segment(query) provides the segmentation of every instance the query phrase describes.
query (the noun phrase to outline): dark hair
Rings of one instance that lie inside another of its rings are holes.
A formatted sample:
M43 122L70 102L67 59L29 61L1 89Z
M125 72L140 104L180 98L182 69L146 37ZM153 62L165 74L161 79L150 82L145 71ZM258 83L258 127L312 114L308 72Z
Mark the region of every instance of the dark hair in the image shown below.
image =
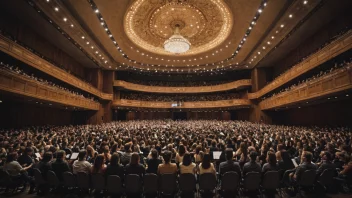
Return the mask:
M124 148L125 152L126 152L130 151L131 147L131 144L130 143L126 143L124 146Z
M140 157L138 153L134 152L133 154L132 152L130 163L130 165L137 165L139 162Z
M25 150L25 154L27 154L33 152L33 149L30 147L26 147Z
M250 153L250 157L251 161L255 161L258 155L256 151L251 151Z
M226 160L232 160L233 156L233 149L231 148L227 148L225 151Z
M274 152L269 151L267 154L267 160L270 165L276 165L277 163L276 156Z
M165 151L163 156L165 163L166 164L170 163L172 154L170 151Z
M52 152L45 152L42 159L42 162L50 162L52 160L53 156Z
M152 149L151 151L151 155L153 159L157 159L158 157L158 151L156 149Z
M87 151L84 149L83 149L79 151L78 157L79 161L83 161L85 158L87 154Z
M208 154L204 154L201 166L202 166L203 169L207 169L210 168L211 164L210 162L211 158L210 159L210 154L206 153Z
M56 152L56 159L59 159L60 160L64 158L65 156L65 151L64 150L60 150Z
M182 165L187 166L188 166L192 163L192 159L190 153L186 152L183 157Z
M211 145L214 147L216 147L217 142L215 141L217 140L212 140Z
M14 161L18 155L16 152L13 152L8 155L7 156L6 163L8 163Z
M332 156L330 152L326 151L327 152L324 152L325 157L326 155L326 160L328 161L332 161Z
M186 151L185 146L181 144L179 147L178 152L179 155L182 156L184 155Z
M98 173L100 169L101 169L104 164L104 155L100 154L95 158L93 166L93 171L91 172L95 173Z
M280 151L284 149L284 145L282 144L278 144L277 147L277 151Z
M312 153L307 151L305 151L304 154L304 158L305 158L307 162L311 162L312 160Z
M114 154L112 155L110 161L110 165L118 165L119 163L119 157L118 153L114 152L116 153L112 153Z

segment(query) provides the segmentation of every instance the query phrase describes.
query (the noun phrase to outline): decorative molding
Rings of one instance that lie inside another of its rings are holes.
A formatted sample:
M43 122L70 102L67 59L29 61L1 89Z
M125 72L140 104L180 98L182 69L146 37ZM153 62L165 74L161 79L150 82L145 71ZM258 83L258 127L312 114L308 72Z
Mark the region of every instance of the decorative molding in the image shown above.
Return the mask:
M331 59L348 50L352 48L352 32L351 30L339 38L323 48L317 52L313 54L300 63L299 63L278 77L273 81L258 91L253 93L249 93L248 96L249 99L257 99L261 97L279 87L314 68Z
M99 110L100 105L99 103L67 92L38 82L34 80L24 77L9 71L4 70L0 70L0 90L3 91L18 95L22 97L27 97L34 98L39 100L44 101L55 103L66 106L70 106L90 110Z
M42 58L13 41L7 38L0 34L0 50L7 54L39 70L56 78L77 88L87 92L100 98L104 100L112 100L114 95L104 93L98 90L98 89L87 83L59 68Z
M213 108L234 107L250 107L251 103L249 100L245 99L224 100L216 101L210 101L188 102L183 102L181 106L176 107L172 107L172 104L176 103L174 102L162 102L146 101L130 100L123 99L119 100L114 100L112 105L115 107L127 107L148 108L156 108L163 109L161 108L170 109L192 109Z
M259 103L260 108L263 110L267 110L281 107L287 105L289 105L305 101L316 99L330 95L336 93L347 90L352 89L352 63L349 67L341 69L326 76L324 76L313 81L299 86L291 90L277 95L269 98Z
M155 93L204 93L217 92L230 90L235 89L242 87L250 87L251 85L251 80L249 79L243 79L245 80L240 80L228 83L217 85L209 86L187 87L174 87L152 86L136 84L120 80L118 80L114 81L114 86L124 88L124 89L137 91Z

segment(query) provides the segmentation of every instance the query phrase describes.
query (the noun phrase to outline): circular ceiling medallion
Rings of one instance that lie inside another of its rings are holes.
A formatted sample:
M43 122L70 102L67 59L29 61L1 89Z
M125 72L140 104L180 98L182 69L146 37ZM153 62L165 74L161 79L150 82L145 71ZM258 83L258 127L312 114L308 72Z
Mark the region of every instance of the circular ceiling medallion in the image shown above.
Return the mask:
M191 49L184 53L178 54L180 56L189 55L193 55L205 52L218 46L228 37L232 29L232 15L224 0L136 0L126 13L124 21L124 28L127 35L133 43L147 51L158 54L165 55L176 55L164 50L164 42L174 34L175 26L179 26L180 34L188 40L191 44Z

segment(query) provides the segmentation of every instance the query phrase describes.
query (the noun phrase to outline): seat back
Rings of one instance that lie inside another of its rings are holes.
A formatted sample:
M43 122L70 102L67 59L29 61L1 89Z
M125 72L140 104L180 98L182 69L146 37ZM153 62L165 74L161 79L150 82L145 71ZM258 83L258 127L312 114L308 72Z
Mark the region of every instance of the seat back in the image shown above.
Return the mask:
M77 187L76 180L73 174L72 173L67 171L68 172L64 172L63 175L64 186L71 188Z
M105 189L105 179L103 175L104 174L97 173L96 174L92 174L91 177L91 185L93 189L100 191Z
M306 170L302 175L298 182L299 185L302 186L309 187L313 186L316 178L316 170Z
M122 192L122 185L121 178L119 176L115 175L111 175L107 177L107 183L106 188L109 193L116 194L121 194Z
M196 188L196 182L195 175L194 175L190 173L184 173L186 174L181 174L179 178L179 187L181 191L182 192L193 192Z
M244 188L250 191L257 190L259 189L261 180L261 176L260 173L254 172L250 172L246 174L244 178Z
M211 173L205 173L200 175L199 184L199 189L205 191L212 191L216 188L216 184L217 184L215 175Z
M327 169L323 171L321 175L320 174L318 179L319 183L326 187L329 186L331 186L333 183L333 179L335 175L335 171L332 169Z
M226 191L230 191L232 192L237 190L240 180L240 178L238 174L236 172L232 171L231 172L227 172L222 176L221 181L221 190Z
M279 188L281 178L280 177L280 173L277 171L269 171L265 173L263 178L262 185L263 188L269 190L274 190L278 188Z
M36 168L33 169L34 174L35 182L37 186L41 185L45 183L46 183L42 175L40 170Z
M152 173L149 173L144 175L144 193L149 194L153 193L157 193L158 191L158 177L157 175Z
M126 176L125 183L126 192L129 193L141 193L141 180L139 175L135 174L130 174Z
M90 187L90 177L87 173L83 172L78 172L76 176L77 180L77 186L81 189L88 190Z
M48 171L47 176L48 182L50 186L54 187L58 187L60 184L60 182L55 173L56 172L50 171Z
M176 192L177 190L176 175L174 174L164 174L160 176L160 180L159 187L161 193L166 194L172 194Z

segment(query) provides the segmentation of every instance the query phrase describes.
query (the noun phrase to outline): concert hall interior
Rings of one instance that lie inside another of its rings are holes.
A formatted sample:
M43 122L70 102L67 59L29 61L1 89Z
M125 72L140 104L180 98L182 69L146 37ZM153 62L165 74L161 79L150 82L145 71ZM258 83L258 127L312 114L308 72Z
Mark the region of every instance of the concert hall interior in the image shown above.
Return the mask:
M311 197L349 197L352 192L352 29L352 0L63 0L2 0L0 7L0 197L57 197L61 196L76 197L245 197L250 196Z

